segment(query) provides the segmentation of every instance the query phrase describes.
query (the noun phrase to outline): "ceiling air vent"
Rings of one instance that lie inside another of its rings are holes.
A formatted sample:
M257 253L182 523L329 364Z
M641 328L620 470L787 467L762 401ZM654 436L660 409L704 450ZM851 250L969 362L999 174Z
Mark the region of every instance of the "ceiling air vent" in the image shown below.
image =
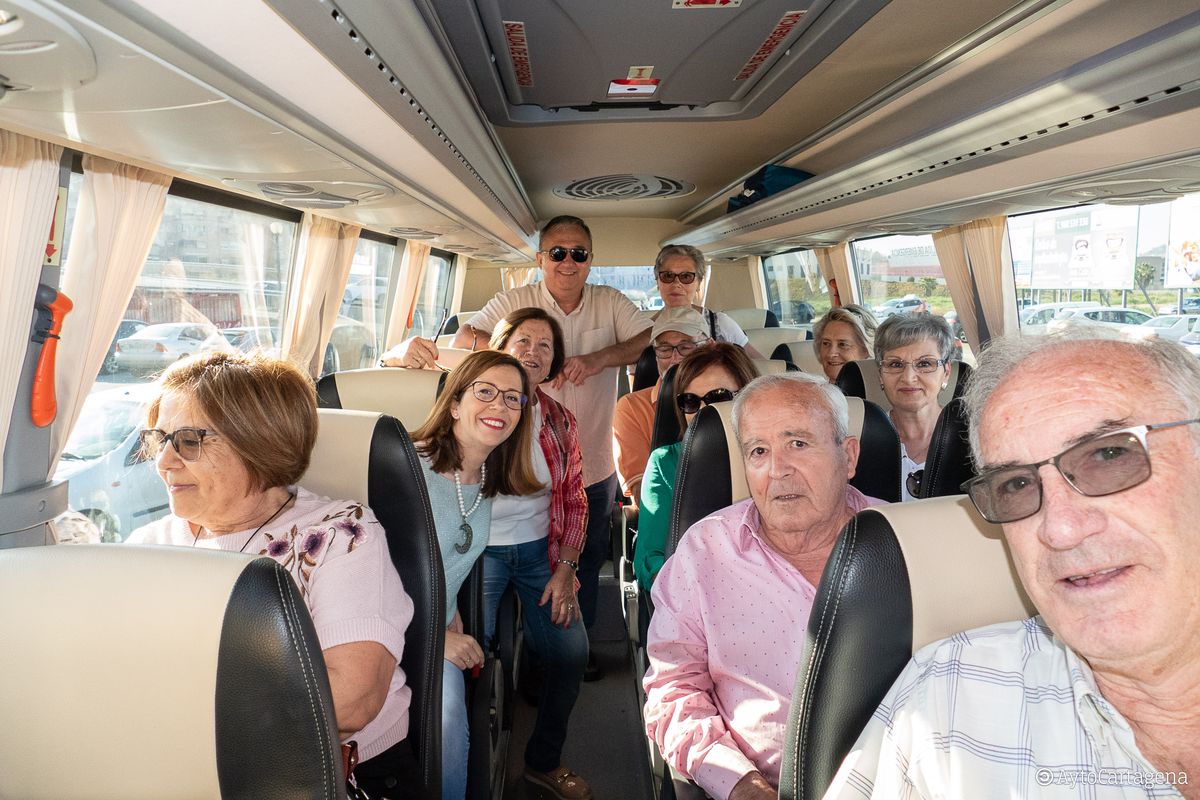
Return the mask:
M555 195L566 199L585 200L655 199L688 195L695 190L695 186L687 182L666 177L642 174L615 174L581 179L557 187L552 191Z

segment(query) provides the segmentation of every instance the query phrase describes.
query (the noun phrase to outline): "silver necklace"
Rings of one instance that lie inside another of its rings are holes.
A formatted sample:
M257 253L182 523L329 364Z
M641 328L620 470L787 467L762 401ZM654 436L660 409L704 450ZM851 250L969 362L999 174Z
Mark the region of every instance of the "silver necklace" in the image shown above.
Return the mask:
M480 470L481 476L478 493L473 504L469 510L466 509L462 487L460 470L455 470L454 475L457 498L462 520L459 530L464 534L464 542L454 544L455 551L460 554L465 554L470 550L473 539L473 530L467 520L478 508L483 498L483 487L486 480L486 464L481 464Z

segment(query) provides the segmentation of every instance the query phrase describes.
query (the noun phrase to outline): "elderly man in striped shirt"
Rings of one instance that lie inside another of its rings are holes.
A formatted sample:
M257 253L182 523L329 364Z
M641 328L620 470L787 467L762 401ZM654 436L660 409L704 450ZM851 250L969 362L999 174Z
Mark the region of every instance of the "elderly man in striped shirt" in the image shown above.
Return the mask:
M968 392L973 452L981 473L968 484L970 497L985 518L1001 524L1019 575L1041 616L966 632L920 650L901 674L838 772L825 798L1091 798L1200 797L1200 503L1200 362L1168 340L1124 341L1073 336L1003 340L988 348Z

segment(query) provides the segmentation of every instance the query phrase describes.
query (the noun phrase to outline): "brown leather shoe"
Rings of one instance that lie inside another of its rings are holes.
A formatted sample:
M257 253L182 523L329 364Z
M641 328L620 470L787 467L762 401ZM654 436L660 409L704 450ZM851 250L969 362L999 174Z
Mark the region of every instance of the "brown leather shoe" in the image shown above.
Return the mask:
M524 775L525 780L536 786L560 800L592 800L592 794L590 788L584 779L561 764L557 769L547 772L538 772L526 767Z

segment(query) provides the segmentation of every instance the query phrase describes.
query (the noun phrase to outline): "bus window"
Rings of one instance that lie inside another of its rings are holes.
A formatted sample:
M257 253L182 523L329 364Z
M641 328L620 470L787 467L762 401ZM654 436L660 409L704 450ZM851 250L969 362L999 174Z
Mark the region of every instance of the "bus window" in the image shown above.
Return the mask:
M409 335L416 335L428 338L434 338L442 324L448 316L453 287L454 254L445 251L431 250L427 262L426 269L418 288Z
M1200 222L1200 194L1192 194L1168 202L1142 205L1093 204L1010 217L1007 224L1023 334L1048 333L1072 320L1075 324L1094 322L1120 327L1143 324L1146 315L1184 315L1200 313ZM1160 322L1147 326L1162 334L1170 325ZM1101 314L1088 310L1112 307ZM1188 331L1185 319L1179 335Z
M364 235L359 239L338 316L330 338L330 347L338 353L336 366L342 370L363 368L373 366L382 350L389 309L389 290L394 268L403 252L403 245L397 246L396 240L378 240ZM324 366L329 367L335 359L327 358Z
M893 315L927 312L946 317L958 341L964 338L931 235L912 236L894 235L858 240L852 243L852 252L863 305L871 309L880 322ZM964 351L955 354L971 360L964 343Z
M125 312L55 474L55 479L69 479L69 506L93 520L105 541L121 541L134 529L166 514L167 495L152 463L139 458L135 442L155 377L170 363L198 352L278 347L281 317L299 214L285 209L277 216L172 194L167 198L162 221ZM72 267L64 260L64 272Z
M766 291L768 306L777 316L781 325L786 326L809 324L829 310L831 305L828 289L820 271L816 258L810 249L771 256L763 259L764 286Z
M659 293L654 275L653 265L639 266L591 267L588 278L589 283L606 285L618 289L630 299L639 309L653 311L663 308L663 300Z

